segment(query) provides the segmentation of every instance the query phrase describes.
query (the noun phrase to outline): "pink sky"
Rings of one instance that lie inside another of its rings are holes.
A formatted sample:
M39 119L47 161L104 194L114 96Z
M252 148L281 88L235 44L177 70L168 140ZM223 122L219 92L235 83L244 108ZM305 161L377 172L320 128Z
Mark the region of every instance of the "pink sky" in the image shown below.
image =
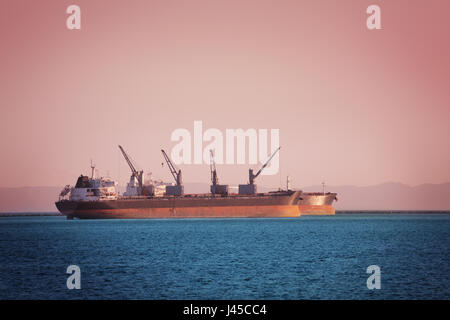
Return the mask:
M177 128L193 129L193 120L202 120L205 128L267 128L279 128L282 149L280 175L259 177L258 184L278 186L288 173L297 187L321 183L324 179L329 185L369 185L395 180L412 185L450 181L449 117L450 113L450 1L391 1L263 1L234 0L144 1L38 1L4 0L0 2L0 99L2 111L0 119L0 187L72 185L79 173L89 173L89 162L92 157L103 176L108 172L123 183L128 179L129 171L116 146L121 143L143 169L163 178L172 178L166 168L161 168L161 147L169 150L176 144L170 141L170 133ZM225 165L218 167L220 182L234 184L246 182L248 165ZM209 182L209 169L207 165L183 165L184 182ZM82 31L71 31L66 28L66 8L71 4L80 5L82 14ZM369 31L366 27L366 8L372 3L381 6L382 30Z

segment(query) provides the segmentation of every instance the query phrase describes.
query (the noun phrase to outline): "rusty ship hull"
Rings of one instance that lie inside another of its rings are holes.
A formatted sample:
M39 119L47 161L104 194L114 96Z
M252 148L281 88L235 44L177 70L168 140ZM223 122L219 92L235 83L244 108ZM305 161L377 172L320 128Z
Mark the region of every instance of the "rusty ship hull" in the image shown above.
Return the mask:
M224 197L207 195L186 195L178 197L168 197L120 198L116 200L88 201L78 201L62 200L55 203L59 211L69 219L75 218L82 219L138 219L161 218L247 218L270 217L300 217L298 202L302 191L288 191L253 195L249 196L235 195L229 195Z
M338 199L336 193L303 192L300 199L298 204L300 213L302 215L335 215L335 210L333 206L333 201Z

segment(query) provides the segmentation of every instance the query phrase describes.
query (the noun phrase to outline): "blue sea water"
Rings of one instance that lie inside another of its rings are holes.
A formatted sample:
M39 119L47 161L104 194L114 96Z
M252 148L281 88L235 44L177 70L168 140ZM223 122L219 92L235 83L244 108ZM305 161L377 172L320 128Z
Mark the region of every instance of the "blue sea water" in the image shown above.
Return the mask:
M350 214L345 215L280 219L209 219L151 220L66 220L62 217L16 217L0 218L0 299L450 299L450 214ZM68 265L78 265L81 270L81 290L69 290L66 285ZM381 289L369 290L366 284L367 278L366 267L377 264L381 270Z

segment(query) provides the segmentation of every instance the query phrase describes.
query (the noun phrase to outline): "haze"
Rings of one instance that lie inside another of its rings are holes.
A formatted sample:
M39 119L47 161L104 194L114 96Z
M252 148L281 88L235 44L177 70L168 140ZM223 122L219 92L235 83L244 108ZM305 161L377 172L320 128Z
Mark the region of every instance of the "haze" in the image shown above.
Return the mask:
M74 183L80 173L88 174L91 157L102 175L108 174L124 183L130 173L116 145L121 144L144 170L167 180L172 179L160 153L161 147L170 150L176 143L169 140L173 130L184 127L192 132L194 120L202 120L205 128L280 129L280 174L260 177L258 183L270 186L284 185L285 175L290 175L294 186L318 185L324 180L330 185L370 185L395 180L409 185L450 182L449 114L450 82L449 1L223 1L88 1L76 0L82 11L82 30L66 29L66 8L75 1L38 1L4 0L0 2L0 87L1 93L0 142L1 150L0 167L0 187L39 186L60 186ZM220 183L245 183L249 165L218 165ZM209 182L208 165L183 165L183 178L190 182ZM371 3L381 6L382 30L368 30L366 26L366 9Z

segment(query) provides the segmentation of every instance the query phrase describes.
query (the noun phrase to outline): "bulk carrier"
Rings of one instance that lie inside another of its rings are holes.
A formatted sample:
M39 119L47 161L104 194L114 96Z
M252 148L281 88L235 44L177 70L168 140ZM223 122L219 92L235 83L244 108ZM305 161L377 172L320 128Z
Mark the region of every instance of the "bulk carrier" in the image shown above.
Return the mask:
M301 215L335 215L335 210L333 206L333 201L337 200L337 194L329 192L325 193L325 184L326 183L322 182L322 192L303 192L300 200L299 201L299 208Z
M318 192L303 192L300 199L298 204L301 215L335 215L335 210L332 205L334 200L337 200L337 194L328 192L327 193L323 192L322 193Z
M303 192L292 190L282 190L265 193L258 193L255 181L280 148L275 151L255 175L252 169L249 169L249 183L239 185L239 193L230 193L228 185L219 185L213 154L211 150L211 179L210 194L184 194L181 170L177 170L165 152L161 150L166 162L175 181L175 185L151 180L148 184L144 184L143 171L138 171L133 162L121 146L119 147L132 172L126 191L122 196L116 192L117 183L108 178L95 178L95 170L91 163L92 172L91 177L80 175L74 187L68 185L61 191L59 200L55 204L59 211L69 219L77 218L82 219L131 219L154 218L232 218L239 217L244 218L267 217L300 217L299 202Z

